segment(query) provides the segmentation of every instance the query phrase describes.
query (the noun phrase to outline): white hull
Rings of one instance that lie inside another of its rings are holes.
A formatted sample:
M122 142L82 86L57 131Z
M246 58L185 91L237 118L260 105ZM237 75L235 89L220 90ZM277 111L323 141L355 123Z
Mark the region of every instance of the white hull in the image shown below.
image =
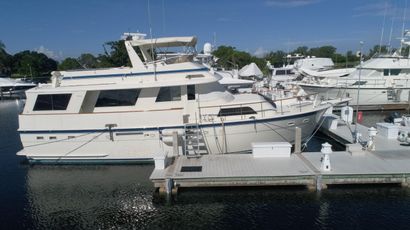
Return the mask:
M130 163L136 161L142 161L151 160L157 154L165 152L172 156L173 150L172 145L168 145L163 142L160 137L160 133L164 130L179 130L183 129L182 123L181 126L151 128L118 129L113 131L113 141L110 140L110 132L106 130L83 130L80 132L70 131L34 132L21 132L21 137L23 145L25 149L18 154L25 155L29 161L36 163L85 163L89 162L104 163ZM283 117L225 123L203 124L200 126L203 134L207 150L209 154L218 154L240 152L251 150L251 142L281 141L294 142L295 127L302 127L302 138L305 139L312 134L320 119L325 109L323 107L317 110ZM180 137L179 146L179 154L183 153L183 142ZM37 136L42 136L46 141L41 143L35 141ZM55 141L49 140L50 136L56 137ZM67 139L70 136L78 136L77 138Z

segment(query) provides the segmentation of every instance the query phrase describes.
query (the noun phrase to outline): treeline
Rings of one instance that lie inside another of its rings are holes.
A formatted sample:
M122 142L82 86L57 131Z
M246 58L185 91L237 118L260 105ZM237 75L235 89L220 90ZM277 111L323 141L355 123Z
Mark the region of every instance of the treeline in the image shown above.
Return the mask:
M267 61L276 67L280 67L287 63L286 56L289 54L297 54L305 56L311 56L331 58L337 67L346 67L344 66L352 67L357 65L359 61L359 58L354 51L348 51L344 54L336 52L336 48L332 46L324 46L311 48L304 46L299 47L288 53L281 50L268 52L262 57L256 57L246 52L237 50L235 47L229 46L219 46L213 53L218 59L218 66L225 68L240 68L251 62L255 62L266 75L269 71L266 65ZM365 58L368 58L379 52L380 47L377 45L370 49ZM381 52L384 53L388 52L386 46L381 46Z
M82 54L77 58L67 58L60 62L60 63L46 56L45 54L34 51L27 50L11 55L6 52L5 45L0 40L0 76L14 77L18 78L25 77L31 77L36 78L49 77L51 72L57 70L83 69L127 66L131 66L123 41L115 41L104 43L104 54L100 54L96 56L88 53Z
M11 76L12 72L16 76L22 77L27 76L36 76L49 75L51 71L56 69L58 64L55 60L49 58L44 54L33 51L28 51L28 50L17 53L13 55L8 54L5 50L5 46L0 40L0 76Z
M127 66L131 66L131 64L123 41L112 41L104 44L104 53L96 56L92 54L88 53L81 54L78 58L67 58L59 63L43 54L35 51L23 51L10 56L5 50L5 46L0 40L0 76L25 77L35 77L50 76L51 71L60 70L101 68ZM244 51L237 50L235 47L222 45L218 47L213 53L218 59L217 66L229 69L234 68L240 68L254 61L264 73L268 75L269 71L266 65L267 61L277 67L281 66L286 63L286 57L288 53L280 50L267 53L262 57L257 57ZM327 57L332 59L337 67L352 67L358 64L359 60L355 52L349 51L343 54L337 53L337 49L332 46L325 46L310 48L306 46L301 46L290 52L290 54L299 54L305 56ZM372 57L375 53L387 53L389 49L385 46L380 47L377 45L367 52L366 58ZM403 56L407 56L409 52L409 46L403 52Z

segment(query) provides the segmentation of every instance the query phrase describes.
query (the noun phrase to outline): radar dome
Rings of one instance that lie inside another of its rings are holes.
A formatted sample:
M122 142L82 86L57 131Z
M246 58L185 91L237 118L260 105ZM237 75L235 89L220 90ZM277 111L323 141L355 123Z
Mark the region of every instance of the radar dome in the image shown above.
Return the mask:
M204 52L204 54L211 54L212 52L212 45L209 43L205 43L203 48Z

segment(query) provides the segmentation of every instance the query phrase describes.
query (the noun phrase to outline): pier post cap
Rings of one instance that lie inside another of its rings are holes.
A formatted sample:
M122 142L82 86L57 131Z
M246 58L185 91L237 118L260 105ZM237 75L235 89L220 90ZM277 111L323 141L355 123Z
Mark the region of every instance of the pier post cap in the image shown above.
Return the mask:
M332 148L331 150L332 145L331 145L327 142L326 142L322 144L321 152L325 154L333 153L332 152Z
M373 127L370 127L368 130L369 136L372 137L376 136L377 134L377 129Z

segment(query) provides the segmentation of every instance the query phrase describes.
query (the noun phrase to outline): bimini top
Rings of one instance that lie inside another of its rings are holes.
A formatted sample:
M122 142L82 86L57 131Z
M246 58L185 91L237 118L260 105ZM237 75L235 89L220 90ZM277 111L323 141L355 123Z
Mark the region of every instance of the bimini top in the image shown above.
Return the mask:
M141 48L151 48L152 46L156 48L165 47L175 47L188 46L193 47L195 46L197 42L197 38L195 36L175 37L154 38L150 39L145 39L146 34L134 33L124 33L123 39L127 41L131 41L131 42L133 46L137 46Z

